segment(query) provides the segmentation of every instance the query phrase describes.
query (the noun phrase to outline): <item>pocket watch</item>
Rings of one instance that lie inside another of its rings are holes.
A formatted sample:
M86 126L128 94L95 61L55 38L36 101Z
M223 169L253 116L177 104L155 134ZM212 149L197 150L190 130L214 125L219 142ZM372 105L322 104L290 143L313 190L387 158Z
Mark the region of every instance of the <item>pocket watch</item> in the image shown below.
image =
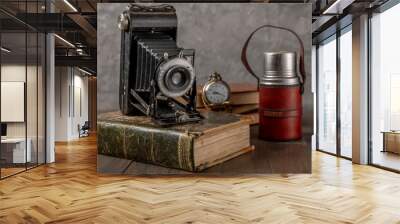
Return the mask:
M216 72L214 72L209 76L209 80L208 81L204 86L202 92L202 99L204 104L206 108L214 109L221 108L229 104L230 92L230 88L228 84L224 81L222 79L220 74Z

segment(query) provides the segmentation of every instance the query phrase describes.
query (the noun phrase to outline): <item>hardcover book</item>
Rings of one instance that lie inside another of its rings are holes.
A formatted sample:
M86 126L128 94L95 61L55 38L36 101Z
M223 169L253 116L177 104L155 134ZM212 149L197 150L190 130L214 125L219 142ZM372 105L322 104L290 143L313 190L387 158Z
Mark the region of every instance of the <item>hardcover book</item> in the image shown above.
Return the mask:
M253 149L250 145L250 140L249 121L240 119L238 115L220 112L207 112L202 115L206 118L200 122L168 127L160 127L153 123L149 117L143 116L127 116L123 115L119 112L111 112L99 115L98 120L98 153L104 155L132 160L137 162L141 162L193 172L199 172L209 167L223 162L247 152Z

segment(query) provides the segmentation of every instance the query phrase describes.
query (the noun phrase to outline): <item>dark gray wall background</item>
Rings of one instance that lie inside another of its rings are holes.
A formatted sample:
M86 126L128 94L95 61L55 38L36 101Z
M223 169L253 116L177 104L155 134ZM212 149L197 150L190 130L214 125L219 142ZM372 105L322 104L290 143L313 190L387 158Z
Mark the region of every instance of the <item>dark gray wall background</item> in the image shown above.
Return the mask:
M177 10L178 22L178 45L185 48L192 48L196 50L195 66L198 83L202 84L206 82L209 74L214 71L218 71L227 82L255 82L254 78L250 76L243 66L240 59L242 46L249 34L257 27L264 24L283 26L292 29L299 34L305 45L305 58L307 77L305 91L303 98L303 110L304 114L303 121L304 132L312 134L313 124L313 99L311 91L311 15L311 4L248 3L214 3L210 4L198 3L172 3ZM103 3L98 5L98 75L97 79L98 83L98 113L118 110L119 67L120 59L120 32L117 26L117 17L129 5L122 3ZM286 32L267 28L258 32L249 46L248 53L248 58L256 73L262 75L263 65L263 51L298 51L298 44L295 38L291 34Z

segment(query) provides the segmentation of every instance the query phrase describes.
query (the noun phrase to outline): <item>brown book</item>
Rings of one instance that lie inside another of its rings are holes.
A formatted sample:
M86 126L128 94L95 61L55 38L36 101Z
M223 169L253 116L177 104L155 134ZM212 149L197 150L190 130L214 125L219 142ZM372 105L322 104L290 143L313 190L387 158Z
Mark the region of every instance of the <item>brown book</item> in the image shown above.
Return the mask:
M232 107L232 108L231 112L237 114L241 114L246 113L253 112L257 110L258 110L258 104L250 104L246 105L241 105Z
M230 83L229 85L231 89L231 96L229 101L231 105L239 105L258 104L259 102L259 95L256 84L242 83ZM198 87L197 107L199 108L203 108L204 106L201 95L202 93L202 86Z
M232 93L236 93L251 92L257 92L257 86L256 84L246 83L230 83L229 85Z
M243 105L254 104L258 104L259 102L259 93L257 92L243 92L239 93L232 93L229 101L231 105Z
M138 162L142 162L171 168L180 169L193 172L198 172L222 162L226 161L254 149L250 145L250 139L249 124L247 120L243 120L237 115L221 112L207 112L202 114L207 118L198 123L194 123L169 127L160 127L151 122L151 118L143 116L125 116L118 112L112 112L99 115L98 120L98 153L104 155L132 160Z
M239 116L241 116L241 120L248 122L250 125L254 125L259 123L259 113L257 112L253 112L255 113L243 114Z

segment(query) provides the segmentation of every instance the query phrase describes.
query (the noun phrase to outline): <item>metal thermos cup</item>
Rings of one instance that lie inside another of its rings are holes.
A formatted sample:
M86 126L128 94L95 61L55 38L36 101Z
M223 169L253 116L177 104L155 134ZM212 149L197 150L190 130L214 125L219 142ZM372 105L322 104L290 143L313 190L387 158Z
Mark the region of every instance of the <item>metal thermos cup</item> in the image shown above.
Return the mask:
M302 127L301 123L302 117L302 107L301 86L297 69L297 56L296 52L264 52L265 62L265 72L260 81L259 102L259 114L260 122L259 137L266 140L279 141L287 141L300 139L302 136Z

